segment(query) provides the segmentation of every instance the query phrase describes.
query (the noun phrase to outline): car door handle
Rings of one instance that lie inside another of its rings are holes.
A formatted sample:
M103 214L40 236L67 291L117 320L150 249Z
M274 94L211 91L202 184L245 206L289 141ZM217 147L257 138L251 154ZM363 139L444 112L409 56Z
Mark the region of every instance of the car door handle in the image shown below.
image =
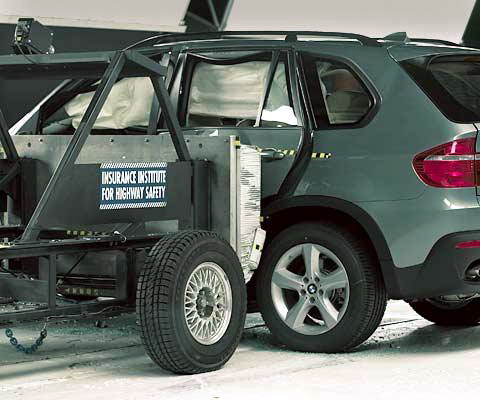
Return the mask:
M284 159L285 155L284 153L273 148L266 148L268 149L263 149L260 154L262 158L268 161L272 161Z

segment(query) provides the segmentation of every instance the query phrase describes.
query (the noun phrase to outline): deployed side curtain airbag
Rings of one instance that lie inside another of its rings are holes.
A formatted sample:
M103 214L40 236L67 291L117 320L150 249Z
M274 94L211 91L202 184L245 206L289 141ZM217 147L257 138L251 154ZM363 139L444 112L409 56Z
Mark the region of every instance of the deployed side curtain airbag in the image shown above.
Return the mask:
M115 84L112 89L94 125L93 129L123 129L134 126L148 126L149 118L154 92L150 79L141 77L143 78L125 78ZM72 125L76 130L95 92L89 92L78 95L65 105L65 111L72 119Z
M189 114L204 116L221 116L226 118L255 120L258 111L259 101L262 96L270 63L261 61L255 61L234 65L217 65L201 62L196 66L192 80L189 103Z
M219 65L202 62L198 63L193 74L190 92L188 111L189 115L205 117L228 118L240 120L255 120L265 87L267 77L271 62L259 61L251 61L232 65ZM286 78L285 65L281 63L275 72L268 97L268 101L262 115L262 120L278 121L293 125L297 124L293 111L288 105L289 101Z

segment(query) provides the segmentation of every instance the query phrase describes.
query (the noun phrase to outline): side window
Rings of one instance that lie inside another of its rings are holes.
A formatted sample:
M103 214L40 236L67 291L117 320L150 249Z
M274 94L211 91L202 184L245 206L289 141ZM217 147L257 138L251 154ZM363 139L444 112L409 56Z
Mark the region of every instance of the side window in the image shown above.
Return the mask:
M359 122L369 111L373 105L373 100L371 95L356 74L346 65L340 62L321 59L308 56L303 59L306 79L316 121L319 126L326 123L332 125L353 124ZM321 111L325 109L326 113Z
M188 97L185 122L185 127L214 126L228 126L251 127L256 126L257 119L259 126L275 127L296 125L297 123L291 102L287 80L285 64L282 60L277 66L270 85L268 83L271 61L247 61L234 64L216 64L210 61L200 61L195 64L192 75ZM263 107L262 100L266 99L260 118L258 118L259 110ZM264 92L268 89L268 93Z
M150 78L145 77L128 77L120 78L113 86L91 130L91 134L125 135L140 134L158 134L162 124L157 122L162 114ZM41 120L38 132L46 135L55 134L60 134L64 135L73 134L78 127L94 95L100 81L96 79L77 79L66 85L53 97L40 108ZM167 84L173 76L175 66L169 56L163 56L161 63L168 68L167 79ZM37 128L36 124L28 130L20 132L33 134Z

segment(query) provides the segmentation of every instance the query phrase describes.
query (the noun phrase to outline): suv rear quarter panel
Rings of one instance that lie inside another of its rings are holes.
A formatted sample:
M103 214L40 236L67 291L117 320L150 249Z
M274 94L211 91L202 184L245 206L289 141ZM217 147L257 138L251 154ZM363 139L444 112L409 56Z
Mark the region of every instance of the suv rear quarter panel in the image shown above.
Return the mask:
M380 103L378 112L366 126L331 128L315 131L313 137L313 152L332 153L331 158L311 160L300 183L296 188L295 195L319 195L335 197L354 203L366 211L375 221L384 235L390 249L394 263L398 267L406 267L422 263L435 242L441 237L449 233L479 228L476 219L479 212L475 188L455 189L441 189L426 186L417 176L411 164L415 155L425 150L460 137L476 135L474 124L457 124L450 121L439 111L396 61L391 58L386 48L371 48L356 46L322 45L313 50L310 42L308 51L323 57L333 56L347 58L353 63L362 78L369 80L377 92Z

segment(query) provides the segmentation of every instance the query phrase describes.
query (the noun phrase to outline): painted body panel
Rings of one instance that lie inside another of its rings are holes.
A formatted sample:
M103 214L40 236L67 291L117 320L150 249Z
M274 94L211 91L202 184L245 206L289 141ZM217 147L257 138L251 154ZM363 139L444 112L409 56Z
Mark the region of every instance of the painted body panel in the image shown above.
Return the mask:
M324 56L348 56L373 83L381 99L379 111L367 125L350 129L325 129L315 131L313 137L313 152L331 152L331 158L311 160L295 192L295 196L318 195L338 198L354 203L368 213L378 225L388 244L395 266L406 267L423 263L435 242L448 233L477 229L480 225L480 212L474 188L458 189L443 189L428 187L417 176L412 166L413 156L425 150L460 137L470 137L477 134L474 124L457 124L450 121L435 107L431 101L384 49L368 49L358 48L347 53L339 47L331 49L324 45L322 51L318 50L318 54Z

